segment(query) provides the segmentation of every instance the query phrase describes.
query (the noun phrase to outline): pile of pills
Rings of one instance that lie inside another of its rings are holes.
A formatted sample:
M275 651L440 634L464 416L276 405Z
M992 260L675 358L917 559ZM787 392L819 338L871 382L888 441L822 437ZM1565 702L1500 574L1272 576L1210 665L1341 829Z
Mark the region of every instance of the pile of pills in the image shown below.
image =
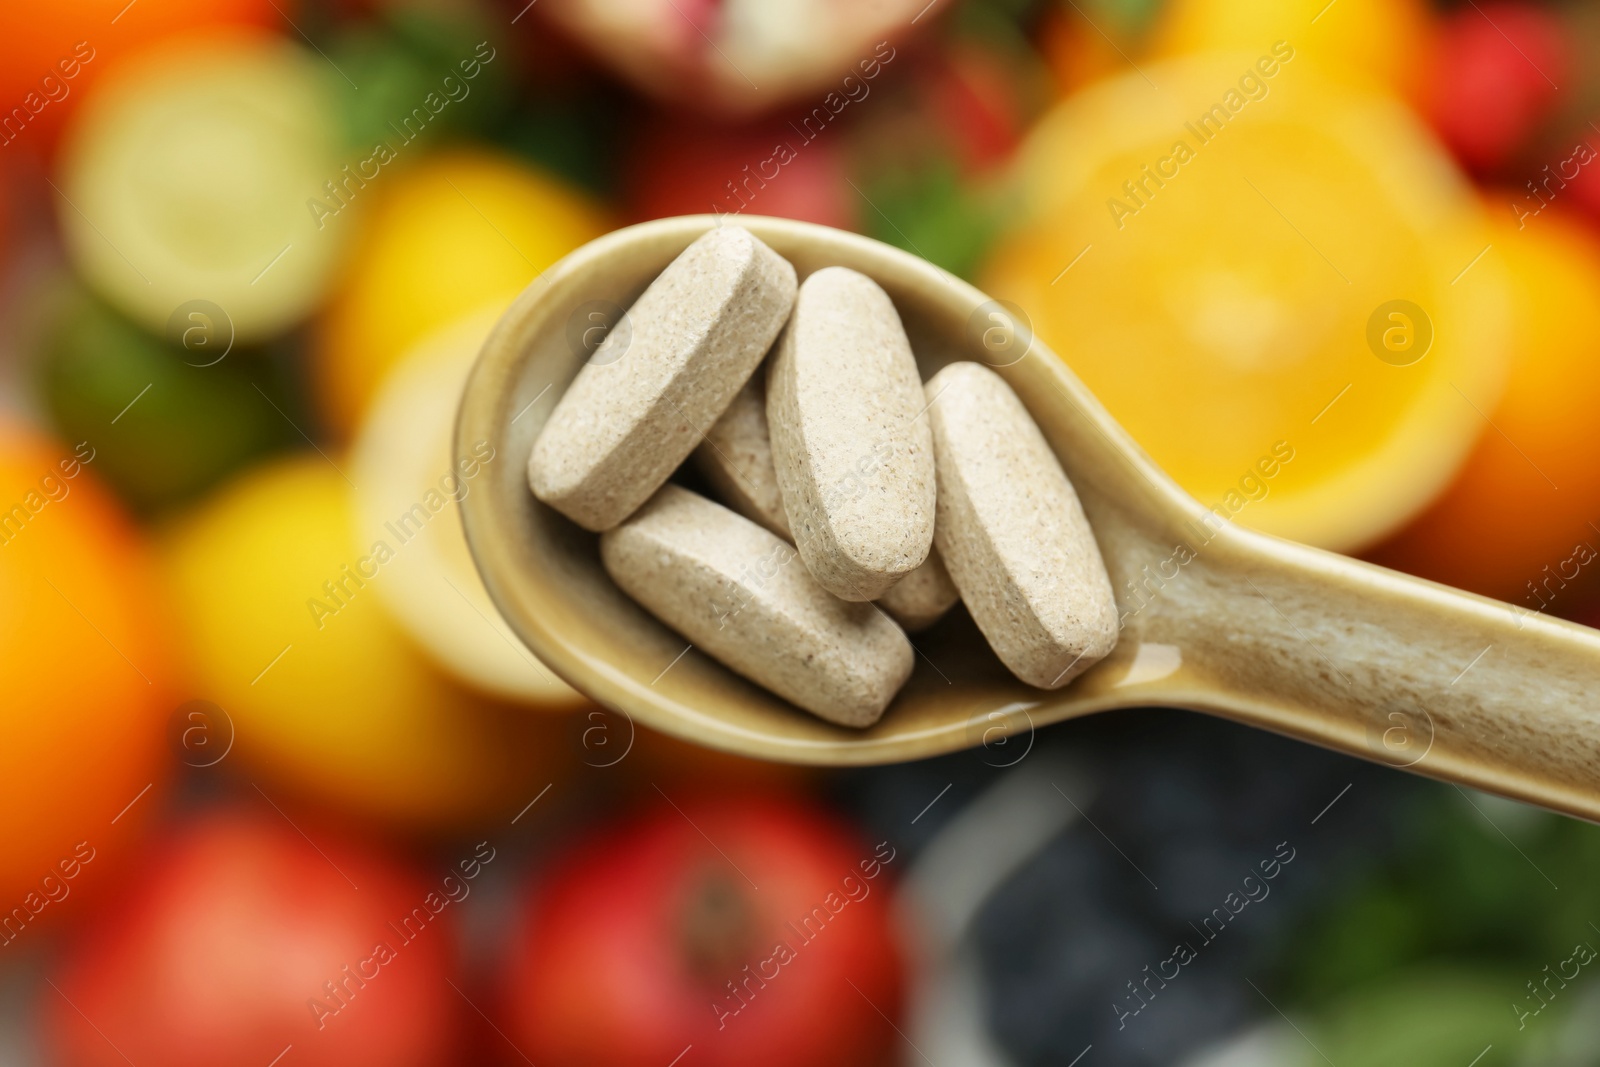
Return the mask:
M653 281L577 375L534 443L528 469L533 495L600 537L601 563L622 590L688 641L740 674L827 721L861 728L876 722L911 673L916 655L906 634L930 626L961 600L1002 662L1023 682L1049 690L1063 685L1112 651L1118 621L1111 584L1077 495L1024 405L998 374L978 363L952 363L924 384L894 303L872 279L841 266L818 270L799 285L793 266L743 228L719 227L698 238ZM720 503L667 480L690 457Z

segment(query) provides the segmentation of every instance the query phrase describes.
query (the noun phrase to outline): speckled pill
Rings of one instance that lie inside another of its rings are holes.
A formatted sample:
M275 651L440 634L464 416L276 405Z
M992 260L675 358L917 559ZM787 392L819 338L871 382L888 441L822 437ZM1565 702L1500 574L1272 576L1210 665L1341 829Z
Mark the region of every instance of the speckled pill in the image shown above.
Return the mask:
M1013 390L993 371L977 363L961 362L946 366L925 385L937 465L937 547L964 603L1000 660L1022 681L1047 690L1060 687L1107 655L1118 640L1118 620L1112 587L1099 550L1076 493L1044 437Z
M617 524L643 504L698 445L760 363L790 313L796 289L794 267L747 231L732 226L715 228L693 242L648 287L628 311L625 325L613 329L574 379L534 443L527 469L533 495L588 529L600 532Z
M865 727L875 723L912 671L914 653L906 636L889 618L869 604L844 602L823 590L799 561L793 547L770 531L724 507L675 484L667 484L635 514L600 538L601 559L607 572L623 591L694 645L738 673L821 718L844 726Z
M845 600L873 600L925 561L933 543L935 469L920 377L908 339L890 297L874 281L848 268L830 267L815 272L800 286L791 316L769 363L767 409L772 451L784 505L801 559L822 587Z
M933 625L959 601L960 595L936 549L931 551L926 561L887 590L876 601L909 633L919 632Z
M736 396L693 455L696 467L715 490L722 503L786 539L792 538L774 466L766 415L765 376L757 372Z
M758 372L739 394L694 454L695 464L715 490L722 503L792 542L792 535L777 482L765 410L764 376ZM935 551L931 551L926 561L877 597L877 602L909 633L928 628L959 601L959 594Z

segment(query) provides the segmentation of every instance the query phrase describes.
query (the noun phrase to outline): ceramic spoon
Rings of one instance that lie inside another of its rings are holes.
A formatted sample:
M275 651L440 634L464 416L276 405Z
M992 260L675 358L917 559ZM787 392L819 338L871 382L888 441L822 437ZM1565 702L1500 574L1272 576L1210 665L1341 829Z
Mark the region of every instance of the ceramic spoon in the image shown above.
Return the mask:
M758 758L820 764L866 764L915 759L984 743L1019 759L1037 726L1106 709L1164 705L1203 711L1374 760L1600 822L1600 632L1224 523L1179 489L1121 429L1060 359L1037 339L997 361L971 325L987 296L917 257L857 235L787 220L743 216L737 220L793 263L801 278L825 265L847 265L876 279L894 298L926 377L953 359L988 360L1011 384L1035 418L1082 498L1119 596L1125 622L1115 652L1065 689L1049 692L1029 688L1006 673L964 613L913 639L919 653L914 675L877 725L860 732L823 723L730 672L660 624L614 587L599 565L596 539L532 498L524 471L533 440L583 360L578 338L604 302L623 308L692 240L719 220L703 216L660 220L614 232L579 249L534 281L511 306L489 338L466 387L455 438L458 457L487 441L497 457L462 506L467 537L487 587L511 627L537 656L587 696L641 724L705 745Z

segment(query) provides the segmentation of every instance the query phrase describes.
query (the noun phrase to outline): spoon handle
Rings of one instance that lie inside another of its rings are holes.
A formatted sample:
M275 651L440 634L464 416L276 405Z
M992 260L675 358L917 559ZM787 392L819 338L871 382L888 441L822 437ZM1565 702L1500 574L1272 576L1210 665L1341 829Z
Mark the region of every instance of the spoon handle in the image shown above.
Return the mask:
M1373 565L1234 528L1205 569L1198 589L1179 610L1185 655L1216 697L1194 701L1212 711L1417 773L1503 795L1591 821L1600 821L1600 631L1402 575Z

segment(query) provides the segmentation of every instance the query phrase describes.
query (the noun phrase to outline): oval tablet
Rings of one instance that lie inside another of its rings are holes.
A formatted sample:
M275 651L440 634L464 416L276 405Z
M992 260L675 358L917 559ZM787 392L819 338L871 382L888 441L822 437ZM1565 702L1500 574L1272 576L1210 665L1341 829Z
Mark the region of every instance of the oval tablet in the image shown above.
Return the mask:
M879 597L876 602L882 607L909 633L919 632L933 625L961 598L938 552L935 548L923 564L908 574Z
M926 384L938 472L936 542L939 551L966 606L998 656L1021 681L1047 690L1062 686L1112 651L1118 637L1118 619L1111 582L1079 499L1047 442L1012 389L992 369L963 361L945 367Z
M700 442L756 368L789 314L796 288L794 268L745 229L720 226L697 239L653 281L580 370L536 440L528 464L529 483L535 496L591 531L608 530L641 506Z
M821 718L844 726L865 727L875 722L912 671L913 651L902 630L871 604L844 602L827 593L813 580L789 544L753 522L680 486L668 484L626 522L602 535L599 548L606 571L623 591L693 644L738 673Z
M695 464L726 506L786 539L791 535L774 466L765 408L766 404L764 376L756 373L737 395L694 453Z
M933 453L920 377L908 339L890 297L873 281L849 268L828 267L810 275L799 289L790 321L776 347L768 374L767 413L775 466L795 544L807 568L824 588L847 601L872 600L925 561L932 545L935 498Z
M695 464L715 490L721 502L786 539L793 540L776 477L765 410L764 375L755 374L694 453ZM877 598L877 602L909 633L926 629L944 615L960 598L936 551L930 551L928 558Z

